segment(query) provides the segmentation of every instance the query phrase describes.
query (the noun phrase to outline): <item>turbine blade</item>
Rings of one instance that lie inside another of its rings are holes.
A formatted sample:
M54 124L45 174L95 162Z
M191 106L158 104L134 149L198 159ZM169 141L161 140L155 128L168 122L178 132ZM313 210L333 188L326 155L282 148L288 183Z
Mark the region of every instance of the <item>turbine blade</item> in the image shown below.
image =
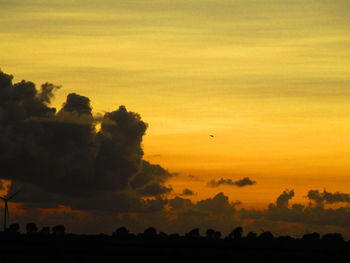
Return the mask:
M21 188L13 194L11 196L7 197L7 200L10 200L20 192L22 188Z

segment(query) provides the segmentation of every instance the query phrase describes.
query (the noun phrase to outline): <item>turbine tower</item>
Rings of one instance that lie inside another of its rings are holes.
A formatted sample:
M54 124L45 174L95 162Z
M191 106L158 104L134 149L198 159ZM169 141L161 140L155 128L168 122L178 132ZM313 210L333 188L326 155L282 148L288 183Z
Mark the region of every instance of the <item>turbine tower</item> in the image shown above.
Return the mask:
M5 232L7 228L7 221L9 220L9 216L8 201L9 201L16 195L17 195L20 190L18 190L18 191L11 195L12 196L6 197L0 197L4 202L4 220L3 231Z

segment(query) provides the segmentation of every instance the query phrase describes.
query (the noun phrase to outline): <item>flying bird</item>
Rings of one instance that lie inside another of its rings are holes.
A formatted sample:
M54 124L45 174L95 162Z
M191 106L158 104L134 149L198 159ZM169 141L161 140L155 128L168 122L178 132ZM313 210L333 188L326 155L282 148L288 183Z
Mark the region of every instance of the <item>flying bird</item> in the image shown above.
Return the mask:
M214 137L214 135L209 135L210 137Z

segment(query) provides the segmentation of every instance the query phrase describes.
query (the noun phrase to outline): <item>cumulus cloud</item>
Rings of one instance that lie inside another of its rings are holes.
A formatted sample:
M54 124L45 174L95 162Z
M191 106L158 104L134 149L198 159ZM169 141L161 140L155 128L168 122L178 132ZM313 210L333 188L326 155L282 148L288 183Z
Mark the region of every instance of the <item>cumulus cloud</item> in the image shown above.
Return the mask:
M279 195L276 201L276 206L279 208L283 208L288 207L289 201L290 200L294 197L294 190L286 190L281 194Z
M225 185L241 187L252 185L256 184L256 182L247 177L244 177L244 178L234 181L231 179L226 179L222 178L218 180L214 180L214 179L208 182L208 186L213 187L217 187L221 185Z
M194 228L199 228L205 231L206 229L211 228L226 232L231 231L235 225L240 224L235 217L237 214L237 208L238 202L231 202L228 197L224 193L220 192L213 197L198 201L196 204L189 199L180 197L176 197L168 200L168 202L170 209L167 213L167 218L171 218L163 221L166 222L167 226L180 232L188 231Z
M170 206L176 211L189 212L189 211L194 212L201 214L227 214L232 215L235 211L236 203L230 202L228 196L221 192L217 194L212 198L209 198L201 200L196 203L194 203L189 199L178 197L173 198L168 200Z
M184 196L188 196L195 195L195 193L191 190L187 188L183 189L182 193L179 195Z
M60 110L49 106L55 91L60 87L46 82L38 90L33 82L23 81L13 84L11 76L0 71L0 164L2 168L0 179L7 179L12 181L14 186L23 185L22 193L16 197L16 201L25 202L26 206L39 207L57 207L61 205L67 205L77 209L128 211L133 210L138 211L151 206L149 202L144 201L141 197L146 196L158 197L163 194L170 192L173 188L163 185L172 174L159 165L155 165L143 160L143 151L141 145L147 126L139 114L127 110L125 106L121 106L114 111L106 113L98 118L94 118L89 98L73 93L69 94L65 102ZM95 129L97 121L102 125L99 131ZM11 191L16 191L13 186Z
M267 209L262 211L254 210L240 210L242 218L248 218L256 220L258 222L271 221L275 222L298 223L311 227L318 226L327 226L350 227L350 207L326 208L319 205L317 200L315 205L311 203L307 205L299 204L300 203L289 204L289 202L294 196L294 190L284 190L278 197L274 203L270 204Z
M221 214L224 213L233 213L233 209L234 205L230 203L228 197L226 196L221 192L212 198L210 198L199 201L196 205L200 210L208 211Z
M185 208L193 208L194 206L194 205L190 199L187 199L179 197L175 197L175 198L169 200L169 205L173 208L171 209L177 210Z
M92 113L92 107L89 98L73 93L69 94L60 110L50 106L55 91L61 87L46 82L37 89L33 82L23 81L13 84L11 75L0 72L0 168L0 190L4 190L3 178L12 181L10 192L17 191L21 185L23 190L12 201L24 203L23 209L29 208L26 215L22 215L17 219L31 221L42 217L38 208L60 208L62 205L73 208L63 216L71 219L71 214L80 220L66 221L81 227L85 224L96 225L97 221L106 222L109 227L116 219L121 224L139 226L143 228L153 225L163 227L164 231L187 231L198 227L202 229L214 228L223 231L229 231L238 225L275 226L281 223L300 223L306 225L350 227L350 207L325 208L322 204L350 203L350 195L346 193L311 190L306 194L311 204L289 204L295 195L294 190L285 190L264 210L238 210L239 201L233 203L223 192L209 198L195 202L182 197L194 194L190 189L184 189L181 196L166 200L165 195L172 191L172 187L165 184L174 175L162 167L143 160L142 139L148 127L139 114L127 110L124 105L97 118ZM236 181L229 179L211 180L209 186L231 185L239 187L256 184L250 179L246 177ZM87 220L78 211L92 211ZM201 180L196 177L190 176L190 180ZM98 122L101 128L95 129ZM51 220L57 220L56 216Z
M172 191L171 186L165 186L163 185L170 177L175 176L168 171L159 165L152 164L147 161L143 160L142 163L142 167L141 172L137 173L135 176L130 179L130 185L139 193L144 196L149 196L160 195L168 193Z
M317 190L309 190L308 194L307 195L308 199L309 199L316 202L317 203L321 204L325 203L329 204L340 203L344 202L345 203L349 203L350 201L350 195L345 193L337 192L332 193L327 191L324 189L323 193Z

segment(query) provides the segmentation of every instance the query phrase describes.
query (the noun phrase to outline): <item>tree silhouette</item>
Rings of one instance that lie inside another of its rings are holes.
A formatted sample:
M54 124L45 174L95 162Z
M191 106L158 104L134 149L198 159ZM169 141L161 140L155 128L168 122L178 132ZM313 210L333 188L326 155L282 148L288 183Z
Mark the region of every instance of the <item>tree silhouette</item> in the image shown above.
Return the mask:
M157 237L157 232L155 228L151 227L150 227L146 229L145 229L143 233L143 237L147 239L153 239Z
M199 228L194 228L196 229L193 229L190 231L185 235L187 238L194 239L198 239L200 237Z
M40 231L39 233L42 235L49 235L50 233L50 227L43 227Z
M208 239L215 240L220 239L221 235L221 233L212 229L208 229L206 232L206 236Z
M242 238L243 228L241 227L235 227L237 228L233 229L229 235L229 238L235 240L240 240Z
M246 237L249 241L252 241L257 239L257 234L253 232L249 232Z
M127 228L125 227L119 227L119 228L115 230L112 234L112 235L117 237L120 238L125 238L129 236L129 232Z
M53 227L52 230L53 234L56 235L64 235L65 233L65 229L64 225L57 225Z
M343 236L339 233L327 233L329 234L325 234L322 238L322 241L333 244L333 245L341 243L345 242L344 241L344 240Z
M20 225L18 223L14 223L10 225L8 229L9 232L12 233L19 233Z
M274 237L272 233L268 231L266 232L264 232L260 234L259 239L263 241L270 241L274 240Z
M320 239L320 234L316 232L312 233L304 234L302 238L303 241L312 242L319 241Z
M26 226L26 231L28 235L29 233L29 235L37 233L38 228L37 228L36 224L31 222L32 223L27 223Z

